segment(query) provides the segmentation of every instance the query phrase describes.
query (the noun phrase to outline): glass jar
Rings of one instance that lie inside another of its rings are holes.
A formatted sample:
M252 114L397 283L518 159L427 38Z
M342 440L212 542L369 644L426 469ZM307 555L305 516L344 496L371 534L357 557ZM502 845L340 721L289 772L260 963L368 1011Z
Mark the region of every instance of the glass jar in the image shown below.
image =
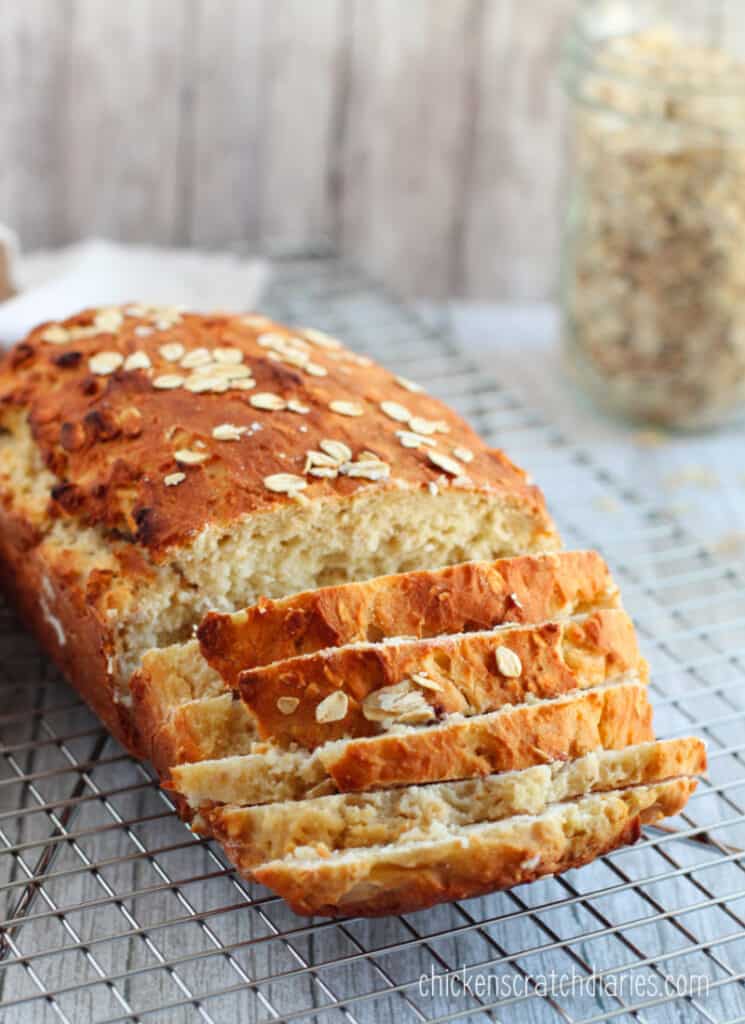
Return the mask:
M586 0L580 4L564 49L564 81L572 102L571 146L572 164L562 258L562 332L572 372L603 408L641 422L682 429L714 426L741 416L745 409L745 3L644 0Z

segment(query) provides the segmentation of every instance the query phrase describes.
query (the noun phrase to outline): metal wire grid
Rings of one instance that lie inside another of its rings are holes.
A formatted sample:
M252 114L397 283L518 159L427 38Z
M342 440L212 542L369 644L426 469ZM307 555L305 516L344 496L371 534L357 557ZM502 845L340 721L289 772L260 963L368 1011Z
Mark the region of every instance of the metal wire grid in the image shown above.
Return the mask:
M335 259L281 263L265 306L280 319L323 326L421 383L459 408L494 443L504 447L544 484L568 545L599 547L611 561L652 663L657 727L662 736L698 732L710 742L711 772L671 831L649 829L645 843L615 853L579 871L503 893L380 921L311 921L295 917L280 900L235 876L213 844L193 837L176 818L147 768L127 757L42 658L5 608L0 608L0 738L3 744L0 780L0 914L0 1016L3 1021L344 1021L558 1020L574 1024L611 1020L728 1022L745 1021L745 813L745 704L742 700L745 608L744 580L637 495L628 491L532 410L479 372L453 343ZM456 984L465 966L471 992ZM433 971L444 980L421 983Z

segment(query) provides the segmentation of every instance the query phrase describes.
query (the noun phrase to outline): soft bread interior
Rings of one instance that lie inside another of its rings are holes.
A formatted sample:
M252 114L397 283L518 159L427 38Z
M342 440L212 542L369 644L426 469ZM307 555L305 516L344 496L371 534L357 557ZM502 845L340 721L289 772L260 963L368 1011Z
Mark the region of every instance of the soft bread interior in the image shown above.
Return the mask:
M636 813L641 809L652 807L662 795L687 793L691 784L695 786L696 780L690 778L665 780L657 784L626 787L603 793L591 794L548 807L540 813L512 815L497 821L481 821L465 824L453 824L444 828L439 836L428 835L415 837L408 841L378 844L362 849L347 845L331 853L311 846L298 847L291 853L284 856L283 861L288 867L339 864L343 864L359 858L374 862L376 858L388 857L404 863L409 859L416 860L417 855L432 845L451 838L467 842L475 837L513 837L516 830L529 829L546 821L558 821L575 831L592 831L605 806L619 799Z
M615 749L652 739L651 710L644 682L632 679L608 684L558 698L509 707L468 719L453 715L447 722L431 726L400 726L392 732L371 738L337 740L320 746L311 754L304 750L283 749L268 743L257 745L253 754L175 765L171 771L171 786L194 808L209 802L248 804L301 799L317 792L350 791L451 778L462 778L580 756L600 747Z
M345 849L438 838L453 828L492 821L515 815L543 813L549 804L626 786L655 783L675 776L694 775L705 769L705 745L695 737L636 744L619 751L594 751L574 761L539 765L530 768L454 782L410 786L361 794L347 794L249 807L221 806L205 813L206 821L194 822L197 827L205 825L222 842L229 857L244 871L263 861L284 857L305 846L326 854Z
M182 761L196 761L208 758L219 758L250 753L257 747L258 739L253 718L248 708L229 693L225 693L219 696L187 703L177 708L167 721L149 737L143 747L163 777L167 777L171 766Z
M649 786L638 786L583 797L566 803L552 805L540 814L510 817L499 821L467 825L452 824L440 836L326 853L310 847L300 847L286 857L256 866L251 876L284 897L297 912L309 914L378 913L413 910L443 899L453 899L512 886L577 866L638 837L639 826L679 812L695 788L696 779L680 778Z

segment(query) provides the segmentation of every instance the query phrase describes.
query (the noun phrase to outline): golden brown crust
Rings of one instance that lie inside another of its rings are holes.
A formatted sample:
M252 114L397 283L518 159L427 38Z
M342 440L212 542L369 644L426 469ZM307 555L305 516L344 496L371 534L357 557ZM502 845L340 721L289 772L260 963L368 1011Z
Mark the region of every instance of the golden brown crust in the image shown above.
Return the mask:
M4 517L0 506L0 584L13 601L23 625L34 633L43 649L67 678L74 681L77 690L117 740L137 757L142 755L127 706L118 702L111 671L111 633L105 618L105 604L114 608L117 601L116 588L110 593L108 603L100 600L100 587L107 585L100 572L85 576L81 571L73 550L51 552L42 545L17 544L10 531L3 530L12 517Z
M696 786L695 779L679 779L657 785L589 797L568 805L558 805L538 818L522 817L474 828L438 841L378 848L377 856L365 850L360 856L347 854L309 861L277 860L255 868L252 877L285 898L296 913L325 916L350 915L374 916L412 912L442 902L473 897L581 866L621 845L634 842L640 836L640 826L679 813Z
M645 685L630 682L582 692L574 696L554 701L523 705L439 727L416 729L342 743L337 754L332 746L320 749L326 768L340 792L363 791L377 787L455 779L522 768L536 764L579 757L597 748L616 749L653 739L652 710Z
M157 563L173 548L188 544L205 526L225 526L244 516L261 514L297 499L269 489L264 480L277 473L302 476L307 498L343 500L361 489L456 487L500 495L535 518L535 534L550 546L555 534L540 493L501 452L489 449L461 419L434 398L406 390L391 373L341 347L328 348L313 332L294 332L264 319L140 309L130 316L126 310L87 310L59 325L42 325L0 360L0 419L19 407L28 411L33 436L46 465L58 481L51 494L52 514L99 526L139 545ZM255 380L253 389L192 392L183 383L195 370L163 355L163 345L182 345L187 363L197 349L229 349L244 368L244 381ZM386 479L340 474L332 479L306 474L307 451L318 450L323 438L345 443L355 459L370 450L390 468ZM396 432L414 428L399 418L420 417L436 446L404 447ZM250 402L266 392L294 402L296 411L256 408ZM434 464L427 454L436 450L462 468L457 477ZM243 431L239 440L216 439L212 432L228 423ZM177 462L176 452L187 449L205 457L199 464ZM330 404L340 401L359 406L360 416L348 416ZM118 363L134 355L150 367L129 369ZM186 476L177 486L169 486L166 478L178 472ZM459 462L454 450L471 451L472 459Z
M654 784L674 777L699 775L707 768L705 744L693 736L626 747L621 751L594 752L573 762L541 766L456 782L399 787L362 794L321 796L304 800L245 807L225 805L201 813L212 835L220 841L231 861L244 873L261 863L293 854L299 846L332 852L355 847L366 847L421 838L433 829L500 820L512 815L543 813L549 804L628 786Z
M433 571L403 573L309 591L280 600L265 600L235 615L210 612L197 630L202 652L212 666L233 687L240 671L331 647L398 636L422 638L491 628L506 622L533 624L584 611L599 605L618 606L618 594L602 557L592 550L500 559L494 562L469 562Z
M633 624L624 611L606 608L578 621L551 622L535 627L509 628L430 639L350 646L277 662L239 675L240 693L257 720L260 736L284 743L296 743L310 749L337 738L372 736L386 731L393 724L422 724L456 713L468 716L490 712L504 705L522 703L527 699L549 699L574 690L596 686L628 672L646 680L648 667L640 656ZM330 695L339 692L347 696L342 709L329 721L324 714ZM384 688L397 686L395 693ZM393 701L380 706L390 696Z

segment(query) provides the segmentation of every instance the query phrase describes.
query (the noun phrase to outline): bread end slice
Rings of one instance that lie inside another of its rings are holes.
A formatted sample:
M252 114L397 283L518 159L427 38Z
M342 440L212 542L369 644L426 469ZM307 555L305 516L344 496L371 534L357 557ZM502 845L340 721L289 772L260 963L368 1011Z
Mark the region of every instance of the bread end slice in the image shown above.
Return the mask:
M245 873L261 862L282 858L305 846L332 853L350 847L362 848L425 837L447 828L499 820L510 816L543 813L550 804L628 786L654 784L674 777L699 775L706 767L705 744L695 736L633 745L622 750L594 751L571 762L560 762L454 782L406 786L360 794L340 794L254 806L219 806L204 814L209 830L222 844L230 860Z
M310 850L296 857L273 861L255 868L252 877L286 899L296 914L327 916L350 915L370 916L414 912L441 902L474 897L575 868L639 838L642 825L679 813L696 787L696 779L682 778L646 787L634 787L555 806L535 817L523 816L458 830L439 840L391 845L321 857Z

